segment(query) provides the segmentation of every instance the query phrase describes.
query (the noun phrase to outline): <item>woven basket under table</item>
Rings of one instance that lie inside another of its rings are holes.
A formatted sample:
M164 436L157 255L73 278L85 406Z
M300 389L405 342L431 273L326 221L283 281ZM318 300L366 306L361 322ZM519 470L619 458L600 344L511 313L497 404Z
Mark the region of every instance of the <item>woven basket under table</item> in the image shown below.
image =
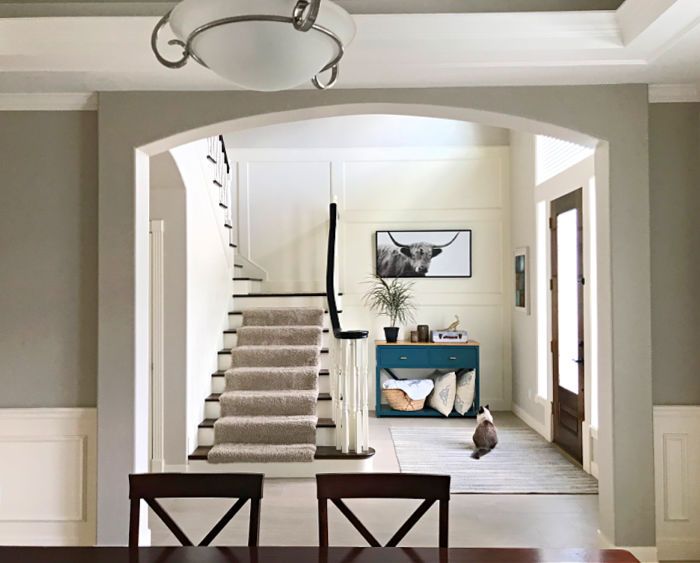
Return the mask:
M402 411L415 411L423 409L425 401L425 398L418 400L412 400L402 389L383 389L382 392L390 407L395 410Z

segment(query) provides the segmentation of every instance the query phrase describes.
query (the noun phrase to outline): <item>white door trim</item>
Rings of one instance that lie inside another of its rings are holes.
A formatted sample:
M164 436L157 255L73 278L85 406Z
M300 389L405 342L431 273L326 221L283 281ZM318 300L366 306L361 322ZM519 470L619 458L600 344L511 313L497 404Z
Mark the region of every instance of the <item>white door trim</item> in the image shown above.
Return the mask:
M150 421L151 430L150 435L150 470L154 472L162 472L164 467L164 300L164 236L165 226L163 220L150 220L150 278L151 298L150 302L151 352L151 371L150 392L151 396Z

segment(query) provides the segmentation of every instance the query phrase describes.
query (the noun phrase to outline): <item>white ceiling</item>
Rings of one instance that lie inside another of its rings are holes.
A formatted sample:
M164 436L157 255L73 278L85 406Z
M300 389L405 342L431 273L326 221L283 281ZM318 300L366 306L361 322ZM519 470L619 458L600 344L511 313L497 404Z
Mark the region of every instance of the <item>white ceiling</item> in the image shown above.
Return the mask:
M621 83L669 83L700 84L700 0L627 0L617 9L601 10L475 13L469 9L483 9L484 0L461 1L462 13L417 13L432 5L435 12L455 6L457 0L374 0L341 0L355 15L358 33L342 62L338 88ZM149 40L156 16L113 16L63 17L0 17L0 93L21 92L86 92L104 90L230 90L233 86L192 62L179 71L161 67L151 53ZM159 13L167 8L168 2L38 3L0 3L0 14L47 13L46 6L67 10L82 6L88 9L119 10L123 13ZM552 0L489 0L493 9L552 9ZM557 0L558 5L579 8L586 5L618 6L620 0ZM367 13L373 6L386 12L396 12L402 4L408 13Z
M387 147L453 147L476 146L502 146L510 144L510 130L470 122L413 116L372 114L340 116L277 124L224 134L227 149L309 149Z

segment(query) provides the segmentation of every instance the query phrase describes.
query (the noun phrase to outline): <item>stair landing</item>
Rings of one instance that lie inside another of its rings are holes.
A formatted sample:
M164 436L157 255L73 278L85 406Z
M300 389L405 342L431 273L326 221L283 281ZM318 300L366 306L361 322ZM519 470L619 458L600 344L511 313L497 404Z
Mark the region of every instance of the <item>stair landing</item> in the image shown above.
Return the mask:
M212 464L207 461L207 454L210 448L209 446L199 446L188 458L188 471L203 473L226 472L241 472L264 473L266 478L313 478L318 473L328 473L339 472L348 473L373 471L373 459L375 451L372 447L365 453L350 453L344 454L331 446L317 446L313 462L256 463L228 463Z

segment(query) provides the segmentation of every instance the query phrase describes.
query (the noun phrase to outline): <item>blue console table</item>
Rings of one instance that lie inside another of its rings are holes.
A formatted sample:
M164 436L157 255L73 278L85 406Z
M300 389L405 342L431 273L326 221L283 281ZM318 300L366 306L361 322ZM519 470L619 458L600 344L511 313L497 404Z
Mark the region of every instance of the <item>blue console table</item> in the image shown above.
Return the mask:
M479 363L479 343L474 341L463 343L422 343L404 342L388 343L384 341L376 341L376 416L443 417L438 411L428 407L418 411L398 411L381 404L381 370L386 370L390 373L392 369L402 368L421 369L438 369L445 370L474 369L476 373L474 405L464 416L475 417L479 408L479 386L480 382ZM451 417L463 416L452 410Z

